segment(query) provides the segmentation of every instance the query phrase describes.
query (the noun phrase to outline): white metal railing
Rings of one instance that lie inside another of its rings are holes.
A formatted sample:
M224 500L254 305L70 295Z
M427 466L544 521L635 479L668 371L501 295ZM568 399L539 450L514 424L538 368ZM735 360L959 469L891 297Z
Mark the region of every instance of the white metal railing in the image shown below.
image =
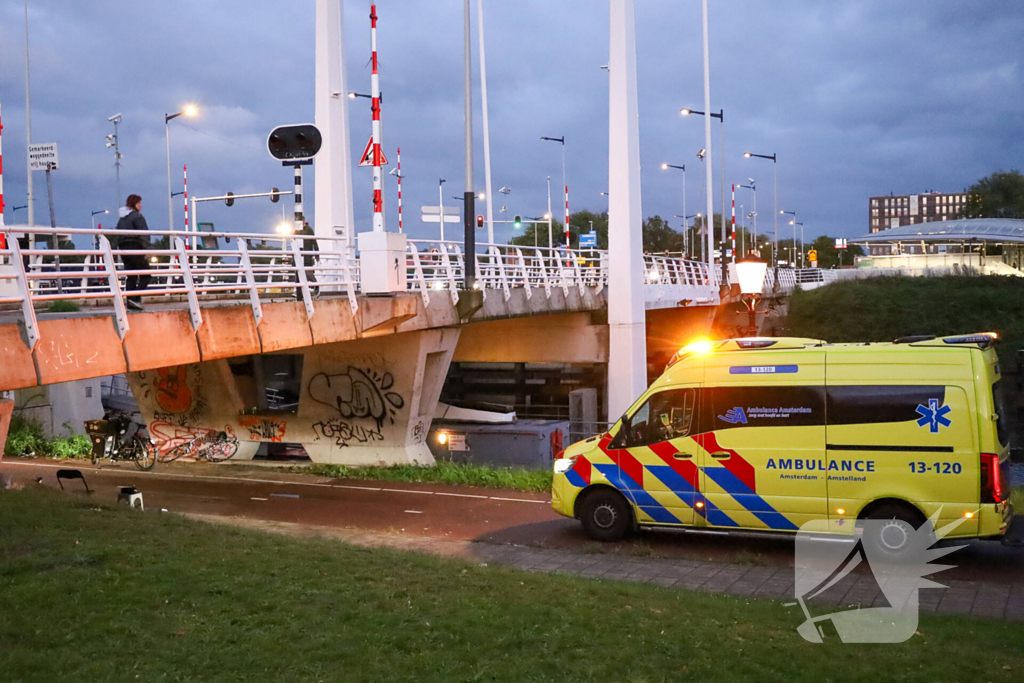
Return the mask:
M39 243L54 234L88 236L92 249L50 249L17 240L26 236L25 226L2 227L6 245L0 252L0 305L19 305L31 348L38 341L35 307L62 300L98 300L113 306L115 327L123 339L131 324L127 314L130 299L145 296L148 302L181 302L187 305L195 330L203 321L201 302L226 300L250 306L257 324L262 320L263 300L292 295L303 301L310 318L314 313L314 297L347 297L354 312L359 307L356 295L360 288L360 263L342 238L246 233L215 233L222 246L216 249L188 249L185 233L165 230L129 231L31 227ZM507 301L515 289L524 289L525 296L584 293L589 289L599 294L608 284L608 251L478 243L475 257L476 285L486 296L500 293ZM653 305L713 305L719 303L719 270L674 254L644 255L645 301ZM428 303L432 293L446 292L455 304L465 279L465 254L460 242L413 239L407 241L406 272L409 291L419 292ZM795 284L792 271L780 270L779 279L790 292ZM147 239L152 246L132 249L131 237ZM139 281L149 278L148 287Z

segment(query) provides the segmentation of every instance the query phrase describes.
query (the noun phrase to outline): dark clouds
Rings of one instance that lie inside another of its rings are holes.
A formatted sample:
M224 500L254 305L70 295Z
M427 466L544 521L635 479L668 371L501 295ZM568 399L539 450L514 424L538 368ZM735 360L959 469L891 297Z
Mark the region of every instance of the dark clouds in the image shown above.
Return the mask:
M1021 64L1024 6L1012 0L864 1L711 1L712 108L726 111L727 183L758 179L762 231L771 218L771 165L741 158L744 150L779 154L779 207L799 211L809 234L858 235L866 232L866 197L875 193L962 189L994 169L1024 166L1024 75ZM313 120L313 0L30 0L34 141L60 145L61 168L55 179L58 221L87 227L90 209L115 208L112 156L103 146L110 114L122 112L123 191L144 194L152 226L166 223L163 113L193 101L202 109L199 119L171 122L174 188L180 189L180 166L188 162L191 194L208 195L289 187L290 173L273 163L263 148L266 135L275 124ZM602 0L486 0L494 187L514 188L505 201L513 212L536 216L546 211L545 176L560 186L560 150L538 137L566 135L572 208L606 209L607 174L607 72L607 3ZM393 163L394 146L402 146L406 223L419 237L435 234L418 221L420 205L436 203L437 178L448 178L448 196L459 194L462 184L461 3L454 0L381 0L379 33L386 147ZM702 120L678 116L680 106L703 108L699 0L637 0L637 17L644 214L669 216L681 210L679 174L660 171L662 161L688 165L689 211L700 204L699 148L704 146ZM24 46L21 1L0 4L0 94L4 115L5 187L8 206L24 204ZM346 2L349 85L360 92L369 90L368 1ZM279 219L281 207L262 202L233 208L211 207L203 215L224 230L269 230ZM370 178L365 169L356 171L356 217L360 229L370 229ZM370 131L368 103L358 99L352 106L353 153L361 152ZM36 183L36 222L46 220L45 186L40 173ZM393 178L388 178L388 229L396 227ZM481 126L477 118L477 185L483 186ZM715 183L720 182L715 128ZM176 222L181 223L180 199L175 198Z

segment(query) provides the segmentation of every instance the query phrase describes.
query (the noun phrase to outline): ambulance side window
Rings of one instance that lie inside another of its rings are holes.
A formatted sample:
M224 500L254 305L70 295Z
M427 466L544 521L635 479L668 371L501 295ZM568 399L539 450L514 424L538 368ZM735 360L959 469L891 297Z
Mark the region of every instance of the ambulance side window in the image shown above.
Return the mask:
M628 447L648 445L686 436L690 434L696 403L697 395L695 389L677 389L660 392L652 396L633 416L630 423L630 429Z

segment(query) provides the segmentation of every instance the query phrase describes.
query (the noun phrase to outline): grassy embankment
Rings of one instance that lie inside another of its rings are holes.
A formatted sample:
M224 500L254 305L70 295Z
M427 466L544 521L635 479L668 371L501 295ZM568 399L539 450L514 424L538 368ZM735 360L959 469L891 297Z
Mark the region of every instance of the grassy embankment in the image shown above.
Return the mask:
M790 335L818 338L833 342L889 341L902 336L921 334L941 336L973 332L994 331L999 333L1000 341L996 348L1003 363L1015 362L1016 351L1024 345L1024 279L999 276L971 277L882 277L838 283L810 291L798 291L793 295L784 325Z
M295 539L199 523L173 515L98 506L94 501L46 490L0 491L0 671L6 681L240 680L307 681L442 681L465 680L538 681L796 680L1013 681L1024 671L1024 627L995 621L925 616L914 638L897 645L842 645L834 637L819 646L798 637L799 610L779 603L512 570L383 549L362 548L322 539Z
M403 482L414 482L501 488L528 491L551 491L552 473L550 469L532 470L521 468L500 468L481 465L462 464L443 461L431 466L407 465L397 465L385 467L315 464L300 471L321 476L348 479L364 479Z

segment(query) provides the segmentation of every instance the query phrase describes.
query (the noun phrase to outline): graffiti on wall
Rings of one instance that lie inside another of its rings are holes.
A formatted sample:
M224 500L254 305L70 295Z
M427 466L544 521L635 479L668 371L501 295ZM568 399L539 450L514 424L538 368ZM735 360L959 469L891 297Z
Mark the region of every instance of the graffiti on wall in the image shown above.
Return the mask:
M165 420L156 420L149 424L150 437L155 445L162 461L176 460L189 461L205 456L212 460L223 460L234 455L238 448L238 441L234 432L230 425L225 425L223 431L212 429L171 423Z
M322 438L333 440L337 447L347 447L354 444L364 445L381 441L385 438L380 431L371 426L370 427L353 424L345 420L332 418L312 424L317 442Z
M203 392L202 375L198 364L191 364L139 372L137 375L141 388L140 402L146 402L153 406L154 421L164 421L181 426L196 425L207 410L208 404Z
M313 401L329 407L337 412L337 416L328 418L314 424L313 428L317 441L322 438L331 440L339 447L370 444L384 440L383 429L386 423L394 424L396 413L405 406L405 400L395 389L395 378L390 372L351 366L344 372L334 374L318 373L312 377L308 386L308 392Z
M287 425L286 421L273 418L250 416L243 416L239 421L239 425L248 430L250 439L260 441L267 441L280 443L286 432Z
M376 431L380 432L386 420L394 424L394 417L399 409L403 408L405 403L403 397L393 390L395 377L389 372L379 373L373 370L350 367L346 372L337 374L318 373L310 381L308 391L313 400L336 410L344 420L363 419L370 419L376 424Z

